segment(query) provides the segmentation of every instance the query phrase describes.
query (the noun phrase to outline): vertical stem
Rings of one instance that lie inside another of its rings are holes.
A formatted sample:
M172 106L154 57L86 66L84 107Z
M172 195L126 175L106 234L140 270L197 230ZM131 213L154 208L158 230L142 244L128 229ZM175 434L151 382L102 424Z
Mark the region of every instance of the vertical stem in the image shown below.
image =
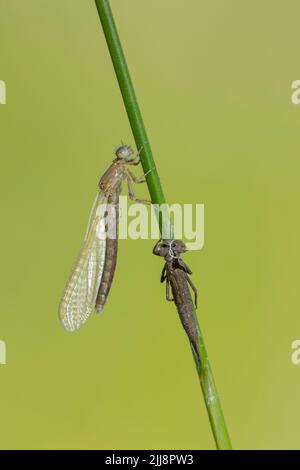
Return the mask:
M159 205L165 203L165 199L156 168L152 152L136 96L120 41L110 6L108 1L101 1L96 0L96 4L108 47L116 75L122 95L125 107L134 137L137 149L143 148L141 155L141 161L145 174L148 170L152 170L147 176L147 183L152 202Z
M144 172L151 171L146 178L149 192L151 197L152 203L160 206L166 202L145 128L140 110L131 79L114 20L112 12L108 0L95 0L96 5L110 54L119 85L128 117L134 137L136 145L138 149L143 148L140 157ZM199 344L202 362L201 365L195 353L194 358L211 426L217 449L231 449L230 440L213 377L203 337L195 312L194 311L195 322L197 323ZM164 229L160 219L160 227L161 233ZM165 223L168 227L172 226L169 220Z
M209 360L202 332L195 311L194 312L194 317L197 327L199 348L201 359L201 365L197 354L195 354L193 348L192 350L201 387L204 399L217 449L220 450L231 450L231 443L224 416L219 396L218 395Z

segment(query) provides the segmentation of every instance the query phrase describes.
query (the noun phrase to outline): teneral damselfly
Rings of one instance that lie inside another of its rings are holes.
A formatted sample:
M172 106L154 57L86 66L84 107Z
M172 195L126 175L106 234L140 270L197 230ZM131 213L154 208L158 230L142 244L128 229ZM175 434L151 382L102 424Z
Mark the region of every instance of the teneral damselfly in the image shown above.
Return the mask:
M65 288L59 307L59 315L62 325L69 331L75 331L85 322L95 307L98 312L103 310L113 279L116 265L118 240L119 197L121 192L123 180L127 180L129 197L137 202L149 203L149 201L137 199L133 191L133 182L140 183L145 181L145 175L138 179L128 168L128 165L139 165L139 153L135 156L132 147L122 144L116 151L116 157L99 181L99 190L90 214L86 235L78 257Z
M197 307L197 290L189 276L192 272L185 262L181 258L181 254L187 251L185 244L180 240L164 239L158 241L153 250L153 254L163 257L165 261L161 276L161 282L166 281L166 299L169 301L174 301L182 324L185 331L196 354L201 362L198 340L198 335L197 326L195 318L194 308ZM194 304L191 295L189 285L194 293ZM173 297L173 299L170 294L170 285Z

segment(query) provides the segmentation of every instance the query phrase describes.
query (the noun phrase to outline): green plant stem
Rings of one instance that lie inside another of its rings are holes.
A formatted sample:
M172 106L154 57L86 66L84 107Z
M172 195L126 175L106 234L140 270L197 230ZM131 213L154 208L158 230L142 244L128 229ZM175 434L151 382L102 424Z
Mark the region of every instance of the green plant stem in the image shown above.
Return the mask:
M112 61L119 85L128 117L134 137L137 149L143 149L140 156L144 172L151 171L146 177L148 188L151 198L152 203L160 206L166 202L160 182L150 145L127 65L118 34L111 9L108 0L95 0L96 5ZM198 330L199 345L201 356L201 365L195 353L194 358L211 426L217 449L223 450L231 448L230 440L213 377L203 337L195 312L194 315ZM160 218L159 223L161 233L163 229ZM171 226L170 220L167 225Z

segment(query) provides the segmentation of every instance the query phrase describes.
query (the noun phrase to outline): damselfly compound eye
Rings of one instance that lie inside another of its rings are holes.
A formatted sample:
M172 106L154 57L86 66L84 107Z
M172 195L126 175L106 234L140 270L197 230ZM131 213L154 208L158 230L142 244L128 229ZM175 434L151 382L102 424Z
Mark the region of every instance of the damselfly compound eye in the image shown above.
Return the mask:
M123 146L118 147L116 151L116 155L118 159L121 159L130 160L134 153L133 149L129 146L125 145L121 145Z

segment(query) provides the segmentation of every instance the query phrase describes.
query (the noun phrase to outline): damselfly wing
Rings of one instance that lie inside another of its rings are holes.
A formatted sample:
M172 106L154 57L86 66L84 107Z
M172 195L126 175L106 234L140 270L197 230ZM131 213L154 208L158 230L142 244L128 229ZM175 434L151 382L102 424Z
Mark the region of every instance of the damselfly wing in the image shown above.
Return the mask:
M105 228L105 220L104 215L107 198L103 192L99 191L91 211L87 229L83 244L64 291L59 308L59 315L63 326L69 331L75 331L85 322L94 308L100 284L105 262L106 243Z

